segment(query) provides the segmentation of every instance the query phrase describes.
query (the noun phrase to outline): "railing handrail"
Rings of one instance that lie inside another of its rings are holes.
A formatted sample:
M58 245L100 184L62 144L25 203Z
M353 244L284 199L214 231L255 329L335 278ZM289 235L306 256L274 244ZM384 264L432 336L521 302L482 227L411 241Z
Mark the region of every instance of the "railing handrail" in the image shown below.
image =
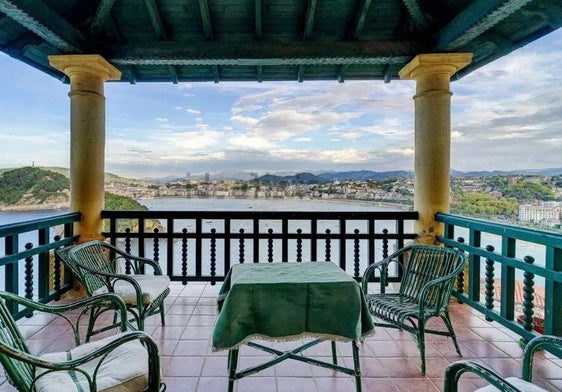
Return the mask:
M0 236L4 243L4 253L0 258L0 265L3 269L5 282L4 289L9 292L42 302L47 302L58 297L71 287L68 274L64 274L62 266L55 259L53 271L50 267L50 263L53 259L52 250L74 243L76 239L74 235L73 224L81 219L81 213L75 212L21 222L0 225ZM30 314L28 310L18 310L15 304L8 304L13 315L17 318ZM62 231L50 239L50 229L63 225ZM38 287L34 287L34 271L37 275ZM21 241L25 235L31 235L34 239ZM20 274L23 269L23 288L20 282ZM19 267L23 261L23 268ZM52 278L52 287L49 285ZM19 292L22 288L24 293Z
M545 279L544 296L544 333L562 335L562 235L559 234L484 221L441 213L437 213L436 220L445 224L444 236L438 236L438 240L447 246L458 248L468 253L468 287L465 286L463 273L459 278L456 292L453 293L458 300L485 314L488 321L496 321L519 334L529 341L534 335L535 321L535 277L539 276ZM544 266L534 264L535 257L531 255L517 256L517 241L542 246L540 257L544 256ZM523 325L519 325L515 320L515 307L516 271L521 271L523 276L522 282L523 288L523 300L521 304ZM488 234L501 238L501 244L498 250L490 244L483 244L482 234ZM495 282L497 278L497 271L500 271L501 287L501 300L496 302ZM468 241L462 237L454 238L456 227L468 229ZM483 261L485 263L484 274L480 271ZM484 304L481 298L481 292L484 288Z
M153 249L154 254L146 257L159 258L165 253L167 260L167 271L173 270L172 258L179 259L171 241L182 240L182 272L186 269L187 240L193 241L190 247L195 253L195 272L191 271L189 275L182 273L182 277L167 272L172 280L180 280L185 283L189 280L218 281L223 280L231 264L242 262L271 262L274 242L280 247L275 254L275 260L286 261L289 253L289 241L295 241L297 250L296 261L301 261L298 254L304 255L302 246L305 240L310 244L309 250L310 261L331 260L330 246L336 242L339 246L338 258L341 269L353 268L355 277L359 279L361 261L359 257L360 242L365 240L368 245L361 249L362 260L374 261L375 241L384 241L395 240L400 247L407 240L416 238L417 234L405 230L405 222L418 220L418 213L413 211L237 211L103 211L101 217L109 222L109 231L102 233L115 246L117 239L125 239L127 252L132 240L137 240L138 251L132 251L140 256L145 256L146 240L154 240ZM210 254L211 274L206 276L203 270L203 240L210 241L210 249L205 253ZM145 230L145 223L149 220L165 221L168 229L164 231L155 230L151 232ZM118 229L117 221L124 219L138 221L138 229L134 230ZM319 222L336 222L339 230L322 232L319 228ZM188 230L184 227L176 227L175 221L187 221L193 223L193 230ZM395 229L389 231L375 226L380 221L395 225ZM220 261L216 252L218 241L222 241L224 252ZM364 222L365 229L360 232L349 222ZM325 241L326 258L318 250L319 241ZM346 249L353 250L354 256L346 263ZM160 252L160 239L168 241L165 251ZM303 222L303 230L295 230L293 222ZM275 222L276 229L260 224L264 222ZM214 263L219 261L226 271L218 271ZM237 245L235 241L239 243L239 253L231 252L230 248ZM252 259L246 259L246 249L251 249ZM268 243L268 247L265 251L260 241ZM207 221L216 223L214 230ZM350 246L345 244L351 240ZM251 242L250 246L244 242Z

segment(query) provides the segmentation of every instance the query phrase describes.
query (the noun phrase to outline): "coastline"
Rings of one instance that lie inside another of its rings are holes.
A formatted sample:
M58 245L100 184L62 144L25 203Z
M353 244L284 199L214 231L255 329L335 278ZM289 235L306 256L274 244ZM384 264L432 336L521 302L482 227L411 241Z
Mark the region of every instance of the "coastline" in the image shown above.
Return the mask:
M411 210L414 206L406 204L386 202L382 202L371 200L336 199L311 199L289 198L275 199L277 198L267 199L263 198L253 199L226 198L206 197L202 198L198 197L151 197L150 200L183 199L196 199L201 200L210 199L223 200L227 199L240 200L277 200L281 201L286 200L296 200L325 202L332 203L352 204L361 205L371 205L380 207L393 208L401 210ZM58 211L67 210L70 208L68 204L54 203L45 203L41 204L15 205L0 205L0 213L5 212L22 212L45 211ZM148 198L142 198L137 200L140 203Z

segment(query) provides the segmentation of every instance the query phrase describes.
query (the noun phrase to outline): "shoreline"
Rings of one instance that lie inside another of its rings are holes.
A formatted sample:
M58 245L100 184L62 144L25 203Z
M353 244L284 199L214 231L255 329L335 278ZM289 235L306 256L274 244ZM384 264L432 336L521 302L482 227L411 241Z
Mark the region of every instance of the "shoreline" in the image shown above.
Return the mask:
M291 200L295 201L302 200L308 202L315 201L329 203L356 204L377 206L382 207L395 208L401 210L411 210L414 206L407 204L386 202L382 202L371 200L330 199L311 199L289 198L273 198L269 199L263 198L228 198L206 197L175 197L157 197L134 199L136 201L142 204L141 200L150 200L183 199L192 199L203 200L207 199L214 200L226 200L230 199L235 200L259 200L280 201ZM0 206L0 213L5 212L11 212L15 213L20 212L47 211L56 211L69 210L70 206L68 205L62 205L59 203L48 203L44 204L38 204L20 205L8 206L4 205Z

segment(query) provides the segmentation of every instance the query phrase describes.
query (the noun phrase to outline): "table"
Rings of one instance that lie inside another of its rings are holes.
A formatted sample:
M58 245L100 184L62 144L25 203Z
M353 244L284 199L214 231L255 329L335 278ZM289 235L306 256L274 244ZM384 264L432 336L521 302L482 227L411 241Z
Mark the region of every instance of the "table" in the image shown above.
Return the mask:
M220 290L218 299L219 313L212 337L213 350L228 350L229 391L233 390L234 381L274 365L286 359L293 359L333 369L355 376L357 391L361 391L359 359L357 342L374 331L374 326L359 284L343 270L331 262L311 262L301 263L240 264L231 268ZM244 344L269 352L275 356L271 361L237 372L238 350ZM302 351L324 340L332 340L332 363L304 356ZM335 353L335 341L351 342L354 356L354 369L338 366ZM275 341L294 340L309 337L316 339L295 349L285 352L251 341L257 339Z

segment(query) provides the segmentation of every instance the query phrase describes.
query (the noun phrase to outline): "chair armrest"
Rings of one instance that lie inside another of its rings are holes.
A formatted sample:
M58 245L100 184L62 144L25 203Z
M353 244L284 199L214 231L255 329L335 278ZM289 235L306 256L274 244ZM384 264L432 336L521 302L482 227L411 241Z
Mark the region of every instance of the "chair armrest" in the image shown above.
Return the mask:
M105 242L100 242L101 246L115 253L116 255L111 262L112 262L114 270L117 270L117 265L120 260L124 260L130 264L135 274L141 274L144 269L145 265L149 265L153 269L154 275L162 275L162 270L160 265L155 261L151 259L143 257L131 255L116 247L112 245Z
M547 335L540 335L530 340L525 347L524 352L523 361L522 376L523 380L530 382L532 381L533 354L539 349L544 349L559 357L560 357L562 350L562 337ZM558 348L558 352L552 352L552 347Z
M113 309L118 312L120 324L119 328L121 332L127 331L127 310L125 302L118 296L112 293L107 293L92 297L85 298L71 303L59 305L45 304L33 301L23 297L7 292L0 292L0 298L6 301L10 301L36 311L55 315L65 320L72 329L74 333L75 341L77 345L81 343L80 332L80 328L82 317L88 318L90 308L95 307L105 307L109 309ZM78 317L74 321L63 313L74 310L80 310Z
M395 252L389 256L379 261L369 265L364 272L361 282L362 290L365 295L368 293L368 284L370 279L375 277L376 270L379 270L381 277L381 289L385 278L382 273L385 268L388 268L389 263L396 262L402 269L403 265L399 260L399 256L400 256L410 250L411 246L408 246Z
M108 353L125 343L135 340L139 340L148 352L149 364L149 386L160 386L160 363L157 345L151 337L142 331L131 331L116 335L114 340L103 346L81 357L66 361L49 361L36 355L12 348L0 343L0 351L4 354L47 371L63 371L76 370L77 372L84 373L78 367L97 358L101 357L100 361L103 362ZM36 379L47 373L43 372ZM100 368L98 364L96 368Z
M458 392L458 381L462 374L467 372L475 374L482 378L502 392L522 392L522 391L507 381L497 373L490 369L476 362L464 360L465 361L458 361L451 364L447 367L445 371L443 392Z

